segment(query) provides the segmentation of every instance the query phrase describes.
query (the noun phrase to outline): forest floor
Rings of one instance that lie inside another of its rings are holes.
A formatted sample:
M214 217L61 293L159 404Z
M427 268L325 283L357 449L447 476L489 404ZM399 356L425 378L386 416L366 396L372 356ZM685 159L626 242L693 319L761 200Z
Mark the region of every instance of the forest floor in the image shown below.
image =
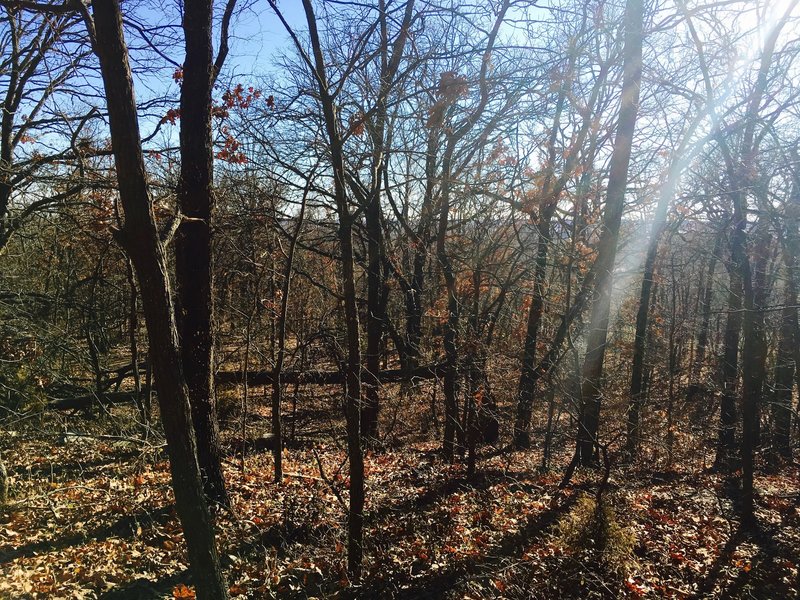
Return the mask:
M558 489L568 455L553 457L558 470L540 472L540 452L485 452L475 479L467 482L463 466L444 464L435 451L438 444L421 441L367 454L368 501L366 509L365 576L360 587L348 586L345 569L345 507L347 488L345 453L338 444L318 442L284 451L286 478L280 487L272 483L272 460L268 453L248 456L243 474L238 456L226 460L225 469L236 514L218 513L219 542L233 597L238 598L689 598L788 598L798 596L800 552L800 474L796 465L757 478L759 532L742 533L735 519L735 486L721 475L683 465L660 473L615 468L606 494L613 511L610 539L623 550L600 555L569 537L592 512L588 498L600 477L596 472L579 472L567 488ZM0 599L45 598L193 598L179 523L174 510L164 449L118 439L59 435L40 425L35 429L0 432L0 450L11 475L12 498L0 511Z

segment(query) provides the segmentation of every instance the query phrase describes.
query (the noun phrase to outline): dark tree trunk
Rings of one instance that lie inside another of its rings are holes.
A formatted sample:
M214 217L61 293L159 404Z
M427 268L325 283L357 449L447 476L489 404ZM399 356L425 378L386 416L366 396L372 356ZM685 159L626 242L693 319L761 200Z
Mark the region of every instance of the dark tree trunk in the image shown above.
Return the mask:
M484 396L483 381L475 361L477 357L473 356L470 361L469 370L469 383L465 409L466 413L465 426L465 438L467 450L467 471L466 475L468 479L473 479L476 473L477 459L477 451L480 434L480 429L478 416L480 405L483 401Z
M366 200L365 215L368 260L367 279L367 336L365 380L365 400L362 410L362 434L365 439L377 439L380 389L379 374L386 318L386 308L388 297L383 269L385 248L383 238L381 200L381 188L386 161L387 100L403 54L415 4L413 0L406 1L404 17L397 37L390 50L389 35L385 0L380 0L378 5L380 16L381 58L380 85L372 122L367 124L373 145L371 161L371 186Z
M9 490L9 482L6 468L2 460L2 457L0 457L0 507L4 506L8 500Z
M529 310L519 383L517 393L517 403L514 430L514 445L519 448L530 448L530 429L533 403L537 384L543 373L537 371L535 362L536 350L545 304L545 281L550 243L551 223L561 194L578 163L579 152L572 152L565 162L564 169L559 177L555 178L555 167L558 159L557 140L561 133L562 117L570 92L571 79L577 58L576 47L580 39L577 35L572 37L568 51L569 65L566 70L568 74L560 87L554 117L554 121L548 141L548 169L545 175L537 233L537 250L535 262L533 296ZM592 119L587 114L574 142L575 147L582 147L590 132ZM592 91L588 105L594 108L606 74L606 68L602 66L598 78L598 83ZM586 155L591 161L597 141L592 140ZM583 12L582 30L586 25L587 12Z
M436 180L436 160L439 138L436 127L429 130L426 148L425 177L426 187L420 211L420 220L413 243L412 273L407 289L405 289L406 345L407 354L404 358L403 364L410 372L419 366L421 355L423 299L429 252L429 238L434 219L433 202L434 187Z
M696 383L700 378L708 346L713 297L714 281L717 261L722 250L722 246L724 238L722 234L717 234L711 256L710 255L709 259L705 281L703 285L702 300L702 320L697 335L697 344L692 371L692 378Z
M754 508L753 487L755 450L758 444L758 408L765 374L766 346L764 327L764 313L757 305L757 291L751 271L749 259L745 253L736 263L742 275L744 294L744 313L742 327L744 339L742 353L742 431L741 449L742 481L741 516L744 524L751 525L754 521ZM742 244L746 250L744 223L736 228L733 236L741 236L743 240ZM744 219L743 210L740 215Z
M304 193L294 232L291 238L284 268L281 292L281 304L276 329L276 336L277 348L272 386L271 403L272 433L275 439L275 443L273 447L274 469L274 483L280 483L283 477L282 460L283 440L281 411L282 407L283 389L282 375L285 358L287 319L295 252L302 228L306 209L306 197ZM294 428L294 418L292 422Z
M443 343L445 354L444 394L445 398L443 454L447 460L453 460L457 441L463 439L463 430L459 419L458 396L459 363L458 358L458 332L460 321L460 304L457 293L455 273L446 250L446 240L450 208L449 193L450 164L454 145L451 140L443 160L442 175L443 185L437 242L437 256L445 281L447 297L447 309L448 313L444 330Z
M652 228L645 261L637 314L627 417L626 454L633 459L639 448L639 430L641 409L645 391L643 386L646 344L649 321L650 298L653 289L656 261L660 239L666 227L668 209L680 174L674 167L670 169L667 181L661 191Z
M800 252L800 232L797 227L800 222L800 177L794 183L787 205L783 243L783 257L785 273L784 292L784 307L781 321L780 344L776 366L776 396L773 417L777 450L784 456L791 457L791 437L794 423L795 429L798 420L792 410L792 388L794 383L800 392L800 327L798 323L797 295L798 259Z
M405 297L406 311L406 335L408 352L404 362L410 371L420 365L422 330L422 298L424 293L425 273L425 267L428 259L427 242L422 242L415 252L413 262L413 270L410 289L406 291Z
M169 451L172 480L177 509L187 543L189 560L198 598L215 600L227 598L228 590L217 553L213 527L203 490L189 403L188 391L183 374L173 307L167 278L164 251L159 241L149 196L137 120L137 112L120 8L117 0L94 0L93 7L96 36L95 50L99 58L108 111L112 145L119 186L119 192L125 215L125 223L117 236L133 262L136 271L150 344L150 350L164 429Z
M638 110L642 67L643 17L643 0L627 0L625 11L625 35L620 115L612 153L606 203L597 255L595 288L590 325L587 338L587 349L583 369L582 403L580 421L578 426L577 457L582 465L596 464L596 455L602 391L602 380L604 356L607 339L614 265L627 185L628 170Z
M188 387L194 427L197 438L198 456L206 494L212 501L228 506L229 502L221 467L221 457L213 378L213 269L212 239L214 206L211 127L211 94L214 76L212 30L213 0L187 0L184 5L183 27L185 38L185 55L181 93L181 117L180 138L181 164L178 200L182 218L175 239L175 267L177 291L177 320L183 368Z
M679 354L680 346L677 342L677 325L678 283L673 253L670 263L670 291L671 295L669 331L668 336L668 388L666 434L667 458L667 468L672 469L674 442L674 430L675 380L679 371L680 359Z
M364 379L365 397L361 415L362 433L365 439L376 439L378 434L378 423L380 388L378 376L381 367L380 363L385 317L385 307L383 288L382 254L384 245L380 213L380 193L378 187L370 196L365 213L368 258L367 283L366 350Z
M750 366L753 370L753 384L757 391L754 396L753 415L753 443L756 448L761 446L761 425L762 395L767 376L766 364L768 349L765 327L765 307L770 291L767 279L767 272L771 255L771 247L772 237L767 229L763 228L756 236L754 243L753 305L754 312L752 316L756 334L755 347L756 354Z
M737 412L736 412L739 346L742 323L742 312L743 284L737 268L731 260L728 266L729 280L728 311L723 341L723 351L721 371L720 425L715 464L716 468L727 471L732 468L736 444L735 437ZM738 244L731 238L731 255L734 256L734 244Z
M358 312L353 241L353 219L348 205L347 190L347 175L344 161L342 137L339 127L336 102L329 89L321 41L311 0L302 0L312 47L315 73L330 153L335 199L339 223L337 232L341 256L341 270L347 355L346 363L345 405L350 483L349 494L347 560L348 573L355 582L361 579L363 556L363 529L365 494L365 475L361 436L361 398L362 394L360 325Z
M126 275L129 287L129 348L131 356L134 387L135 401L142 420L142 425L146 434L150 427L150 416L148 407L142 398L142 392L138 342L137 336L138 328L138 293L136 288L135 275L131 262L128 258L125 262L126 268Z
M753 485L755 453L759 435L758 416L758 405L765 377L766 348L763 311L758 306L760 298L758 265L762 240L756 244L756 276L753 275L747 249L748 194L755 191L756 156L761 138L756 129L761 121L759 114L763 98L768 92L769 74L778 37L800 0L792 0L781 17L769 31L764 42L757 77L747 105L739 155L735 161L723 136L718 137L725 161L733 208L733 229L731 235L731 261L733 269L740 281L743 294L744 315L742 320L743 342L742 438L741 445L742 477L742 493L740 511L743 526L748 527L755 524ZM707 88L711 84L705 72ZM715 118L715 127L719 129L719 121Z
M360 580L363 556L363 511L365 500L365 476L361 437L361 365L360 330L356 300L356 293L352 239L352 225L348 214L340 216L339 239L342 256L342 272L348 352L345 395L346 405L347 438L350 478L350 502L348 518L348 572L355 581ZM345 211L347 204L342 204Z
M795 334L797 327L797 296L794 275L794 264L790 252L784 250L783 255L786 278L784 284L784 307L781 313L779 337L779 344L774 371L775 382L772 409L773 433L773 444L776 452L786 459L791 457L792 393L794 385L795 370L797 366L795 362L795 350L800 340L796 339Z
M745 228L744 198L738 193L734 198L734 217L737 221L733 236L739 238L743 251L736 262L743 281L744 299L742 366L742 435L741 446L742 482L741 515L743 524L749 526L755 522L754 507L754 473L755 453L760 441L760 404L766 372L767 347L763 306L766 293L765 274L769 251L770 236L765 228L757 232L753 250L754 258L753 273L750 266L750 260L746 253L747 243Z
M545 435L542 458L541 468L545 471L549 469L551 455L552 453L552 443L554 432L555 400L555 386L551 385L547 395L547 417Z
M518 388L517 410L514 426L514 445L518 448L530 448L530 428L533 402L538 379L535 360L538 335L544 310L544 292L548 253L550 242L550 227L556 204L552 201L541 213L538 227L537 252L535 265L533 297L529 311L523 352L521 372Z

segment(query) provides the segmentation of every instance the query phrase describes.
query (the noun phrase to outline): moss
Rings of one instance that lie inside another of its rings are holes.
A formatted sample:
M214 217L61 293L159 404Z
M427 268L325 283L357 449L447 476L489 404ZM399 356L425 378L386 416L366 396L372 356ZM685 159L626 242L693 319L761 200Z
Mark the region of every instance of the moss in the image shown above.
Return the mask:
M606 568L621 575L628 572L634 561L633 550L636 543L636 537L632 528L620 525L616 512L607 500L601 501L599 506L594 498L588 495L582 495L569 514L560 521L556 534L560 545L573 554L586 556Z

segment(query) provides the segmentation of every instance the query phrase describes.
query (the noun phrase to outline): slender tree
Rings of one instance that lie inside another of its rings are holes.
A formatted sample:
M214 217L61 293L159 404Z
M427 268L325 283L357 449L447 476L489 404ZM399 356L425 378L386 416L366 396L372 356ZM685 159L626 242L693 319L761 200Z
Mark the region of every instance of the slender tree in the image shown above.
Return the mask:
M107 102L112 145L125 221L123 227L116 232L116 238L130 256L137 275L151 348L151 356L158 394L161 417L168 446L172 479L178 513L182 523L198 597L213 600L228 598L228 590L217 553L213 526L204 494L191 415L188 390L183 372L173 305L168 282L164 250L161 244L149 195L138 124L136 104L127 48L123 33L123 19L118 0L98 0L93 3L93 17L84 10L85 25L93 32L93 47L99 58Z
M85 156L98 152L84 136L87 125L98 112L79 104L70 114L64 111L64 98L80 93L73 89L71 82L76 73L87 66L91 52L84 43L86 38L76 31L81 19L71 10L54 11L46 5L25 7L13 2L3 2L0 18L4 33L0 41L0 61L2 109L0 120L0 251L6 247L13 235L29 222L33 216L73 198L88 187ZM67 142L60 148L47 144L33 152L22 152L25 144L35 144L39 136L58 134ZM66 185L53 185L52 167L59 164L72 165L73 173ZM25 190L24 201L15 204L15 196Z
M642 55L644 8L642 0L627 0L625 7L624 26L623 77L619 118L611 159L609 179L606 194L606 203L597 251L595 289L593 296L591 317L587 340L587 349L583 367L582 402L578 428L576 455L582 465L590 465L596 462L595 451L598 447L598 439L602 389L603 364L607 340L615 258L628 180L628 170L639 105L640 88L642 76Z
M213 84L225 58L227 25L236 0L229 0L223 19L223 41L215 63L213 56L213 0L188 0L183 7L183 25L185 49L180 100L180 177L177 196L182 218L175 237L175 274L177 290L177 320L183 368L189 389L193 420L198 446L198 457L207 496L216 503L230 506L221 467L221 453L215 404L213 339L214 329L212 232L214 227L213 148L211 131L212 91Z
M564 114L568 107L568 100L576 93L572 88L577 75L578 48L587 32L588 6L583 13L579 31L571 36L566 54L567 64L561 79L556 98L554 115L547 142L547 158L540 192L536 194L534 204L538 210L536 217L536 249L532 298L528 314L520 377L518 386L516 412L514 426L514 445L520 448L530 447L530 425L537 384L544 374L536 360L536 350L540 340L539 333L542 326L546 301L546 280L549 257L552 250L551 227L560 198L578 168L588 169L587 162L592 161L597 144L595 123L599 116L596 112L598 103L607 80L610 61L601 63L599 71L584 108L578 109L583 119L568 148L559 152L558 139L564 126ZM561 172L557 172L558 156L566 153ZM587 142L589 147L589 152L578 152Z
M328 80L326 63L316 15L311 0L303 0L303 6L310 37L311 51L308 55L274 1L270 0L271 6L294 40L297 49L311 73L322 113L324 129L329 152L331 176L338 222L337 236L339 248L344 317L346 333L345 410L347 426L347 443L350 474L347 557L348 573L355 582L361 578L363 554L363 531L365 492L365 477L363 453L361 441L361 401L362 395L361 350L361 330L358 310L353 239L354 218L349 205L347 175L344 159L343 137L336 98L336 90Z

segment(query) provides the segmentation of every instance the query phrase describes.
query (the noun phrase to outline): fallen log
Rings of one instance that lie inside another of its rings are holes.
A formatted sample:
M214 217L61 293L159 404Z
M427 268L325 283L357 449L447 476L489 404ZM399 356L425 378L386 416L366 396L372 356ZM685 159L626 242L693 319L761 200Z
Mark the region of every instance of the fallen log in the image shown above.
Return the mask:
M85 410L95 402L105 405L122 404L135 401L137 396L134 391L117 391L55 399L46 404L48 410ZM290 371L281 374L281 380L284 384L327 385L343 385L346 378L343 371ZM381 371L378 378L381 383L394 383L406 381L435 379L444 375L444 364L434 364L409 370L401 369L389 369ZM271 385L274 380L274 371L259 370L247 372L247 380L250 385ZM221 371L216 374L215 382L220 385L228 385L243 384L245 375L240 371Z
M281 374L281 381L285 384L333 385L344 384L346 374L342 371L312 371L290 371ZM435 379L444 375L444 364L436 364L416 368L412 370L398 369L389 369L380 371L378 378L381 383L393 383L405 381ZM260 370L246 372L248 385L268 385L274 382L274 371ZM221 371L216 374L215 382L220 385L235 384L243 384L245 374L241 371Z
M104 405L109 405L122 404L135 401L137 396L135 392L130 391L124 392L107 392L99 394L93 394L64 398L51 400L45 407L50 410L81 410L89 408L94 402Z
M243 445L241 439L232 440L229 444L229 455L241 455L242 445L247 453L259 453L274 450L277 444L277 437L269 432L252 438L248 438Z

